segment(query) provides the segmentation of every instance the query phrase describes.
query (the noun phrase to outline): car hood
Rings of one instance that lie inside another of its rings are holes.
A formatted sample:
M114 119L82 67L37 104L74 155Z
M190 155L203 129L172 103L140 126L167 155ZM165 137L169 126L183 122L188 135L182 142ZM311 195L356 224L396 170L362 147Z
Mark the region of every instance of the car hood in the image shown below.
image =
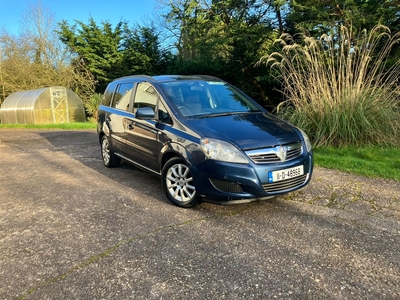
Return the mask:
M186 120L187 125L201 136L226 140L234 143L244 150L254 149L273 146L300 141L300 137L292 125L271 115L263 113L247 113L245 114L238 114L225 116L207 117L203 118Z

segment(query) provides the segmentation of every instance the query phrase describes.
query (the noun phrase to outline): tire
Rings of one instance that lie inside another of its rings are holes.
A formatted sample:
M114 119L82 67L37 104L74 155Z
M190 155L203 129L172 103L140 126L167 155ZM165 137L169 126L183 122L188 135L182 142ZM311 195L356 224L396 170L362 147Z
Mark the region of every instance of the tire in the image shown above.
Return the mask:
M115 155L115 153L111 150L110 145L108 138L104 135L103 135L101 139L101 151L103 163L105 166L109 168L118 167L120 163L120 158Z
M200 202L198 197L196 191L195 187L193 183L193 179L188 166L181 158L175 157L167 161L163 168L161 177L162 182L162 186L167 197L172 203L178 206L186 208L195 206Z

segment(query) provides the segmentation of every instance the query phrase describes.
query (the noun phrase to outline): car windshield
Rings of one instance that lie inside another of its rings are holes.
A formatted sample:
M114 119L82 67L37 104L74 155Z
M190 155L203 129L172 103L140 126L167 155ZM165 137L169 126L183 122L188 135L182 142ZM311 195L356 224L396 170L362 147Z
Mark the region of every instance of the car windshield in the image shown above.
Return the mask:
M239 91L232 86L224 82L206 81L192 80L194 81L185 80L181 81L165 82L161 84L164 89L181 114L186 117L192 117L197 118L236 114L242 113L259 112L260 110L255 104Z

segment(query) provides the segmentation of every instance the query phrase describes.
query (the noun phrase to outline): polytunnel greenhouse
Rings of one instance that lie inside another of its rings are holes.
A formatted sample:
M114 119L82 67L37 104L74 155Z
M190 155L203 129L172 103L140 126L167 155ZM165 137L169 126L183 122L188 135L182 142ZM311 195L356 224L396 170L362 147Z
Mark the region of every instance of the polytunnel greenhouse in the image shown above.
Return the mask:
M85 111L81 98L74 92L67 88L59 86L50 87L13 93L6 98L2 104L0 110L0 123L5 124L40 124L63 123L81 122L85 121Z

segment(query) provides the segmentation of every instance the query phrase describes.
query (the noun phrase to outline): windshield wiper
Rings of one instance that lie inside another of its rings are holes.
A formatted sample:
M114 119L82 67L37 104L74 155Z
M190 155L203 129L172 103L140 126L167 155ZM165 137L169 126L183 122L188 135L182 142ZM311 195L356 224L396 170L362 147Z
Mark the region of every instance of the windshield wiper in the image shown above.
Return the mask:
M232 112L217 113L213 114L201 115L197 116L197 118L210 118L224 116L230 116L234 115L243 114L252 113L247 111L246 112L234 111Z

